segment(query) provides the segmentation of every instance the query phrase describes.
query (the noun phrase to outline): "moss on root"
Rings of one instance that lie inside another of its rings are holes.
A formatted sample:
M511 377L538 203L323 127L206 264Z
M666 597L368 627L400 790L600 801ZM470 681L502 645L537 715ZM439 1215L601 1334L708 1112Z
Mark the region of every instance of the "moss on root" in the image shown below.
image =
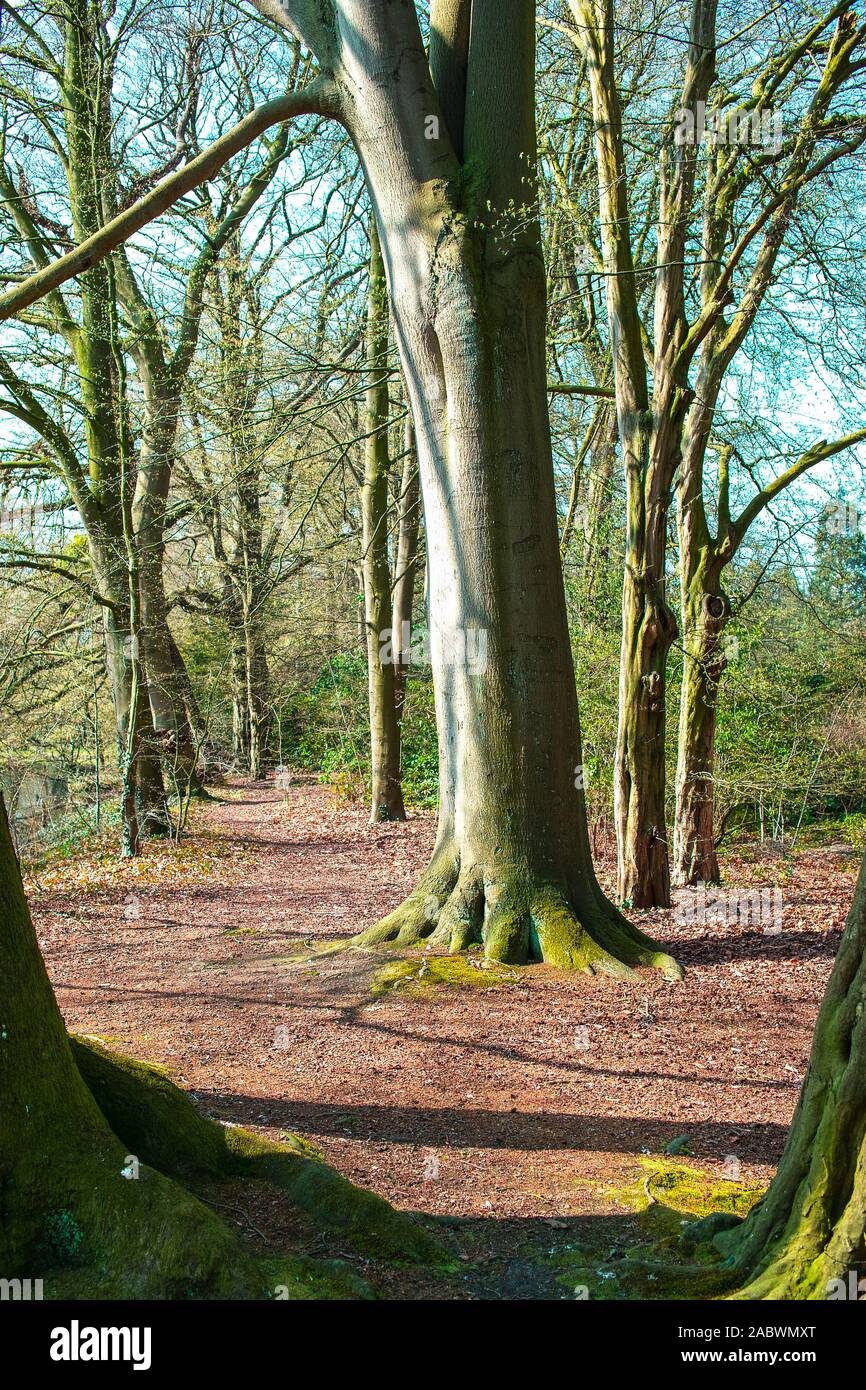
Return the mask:
M657 1204L677 1213L681 1217L703 1218L719 1211L744 1216L764 1193L762 1187L747 1187L734 1180L722 1179L697 1167L672 1161L660 1156L646 1156L639 1159L639 1172L632 1183L622 1188L603 1188L604 1196L636 1212L651 1210Z
M601 1218L602 1233L592 1242L579 1242L550 1256L559 1269L558 1282L575 1296L593 1299L712 1299L728 1296L737 1275L724 1264L711 1239L718 1222L738 1222L762 1195L762 1190L719 1178L696 1167L656 1157L641 1158L634 1181L620 1188L604 1187L600 1191L612 1203L629 1211L629 1218Z
M492 988L513 986L516 981L515 975L483 957L468 955L443 956L425 955L410 959L402 958L391 961L375 974L371 982L371 992L375 998L381 998L397 992L414 994L437 988Z
M291 1135L285 1144L276 1144L242 1128L222 1126L202 1115L189 1098L159 1070L80 1039L71 1039L77 1067L113 1131L134 1156L167 1175L188 1183L217 1177L265 1180L285 1193L294 1207L315 1219L317 1226L340 1236L358 1252L377 1259L434 1262L445 1255L421 1227L376 1195L353 1185L311 1153L311 1146Z
M421 875L415 891L389 915L352 939L352 945L367 948L385 945L413 948L426 941L455 955L480 944L488 960L510 965L542 962L564 969L632 978L636 967L657 968L669 981L682 979L682 968L657 943L633 925L591 885L587 885L584 904L579 908L560 885L539 883L521 872L500 867L490 877L478 866L460 867L454 859L440 854Z

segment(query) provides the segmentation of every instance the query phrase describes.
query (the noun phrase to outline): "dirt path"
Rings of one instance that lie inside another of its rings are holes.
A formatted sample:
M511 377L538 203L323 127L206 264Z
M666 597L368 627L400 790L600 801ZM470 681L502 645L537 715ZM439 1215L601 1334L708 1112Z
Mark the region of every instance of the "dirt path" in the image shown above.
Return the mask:
M723 1178L734 1154L744 1182L766 1181L778 1157L808 1055L812 1026L853 888L855 857L824 855L726 865L734 882L780 885L783 931L772 935L739 922L670 921L672 914L643 915L688 968L685 983L675 988L647 974L634 986L533 967L514 972L497 988L401 988L375 1000L370 981L384 963L378 954L350 951L308 960L310 948L361 929L400 900L432 845L433 819L419 814L403 825L368 828L364 811L336 807L331 792L312 783L291 788L288 806L272 784L230 788L231 800L197 813L210 834L241 842L244 862L226 861L208 880L135 889L125 883L91 891L30 893L47 963L70 1030L102 1036L120 1049L167 1066L207 1112L276 1137L286 1129L305 1135L344 1175L379 1192L401 1208L480 1220L479 1233L529 1228L612 1211L601 1185L633 1183L641 1153L656 1153L678 1136L689 1135L695 1165ZM513 1261L497 1284L501 1296L524 1277Z

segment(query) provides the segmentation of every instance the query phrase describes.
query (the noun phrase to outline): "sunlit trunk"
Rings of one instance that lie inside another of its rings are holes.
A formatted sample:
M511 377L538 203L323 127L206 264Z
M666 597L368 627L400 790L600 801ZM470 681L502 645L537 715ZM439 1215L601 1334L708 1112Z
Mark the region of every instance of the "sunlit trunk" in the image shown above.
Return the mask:
M587 832L576 696L561 569L547 405L545 346L545 276L537 223L526 212L513 227L470 207L469 218L454 206L444 158L441 184L418 184L409 164L394 158L395 76L379 70L353 111L354 131L376 211L401 359L415 421L428 553L431 645L440 757L440 821L434 857L408 901L359 939L413 942L427 935L456 951L481 940L488 956L510 961L541 959L566 967L622 972L623 964L654 963L676 975L676 966L607 903L594 877ZM525 199L524 173L534 151L532 11L483 7L473 17L473 40L487 65L511 79L511 106L466 113L465 143L476 151L495 205ZM362 31L349 56L389 40L358 3L340 7ZM429 81L423 48L407 34L399 76L408 87Z

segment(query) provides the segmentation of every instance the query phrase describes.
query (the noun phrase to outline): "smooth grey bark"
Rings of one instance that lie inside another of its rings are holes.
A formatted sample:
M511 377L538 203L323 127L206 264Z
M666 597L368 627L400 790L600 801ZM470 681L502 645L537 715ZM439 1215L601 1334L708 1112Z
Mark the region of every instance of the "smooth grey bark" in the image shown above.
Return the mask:
M545 370L545 279L539 232L525 178L534 168L534 17L531 6L502 7L479 0L472 7L463 126L464 153L474 179L465 180L442 122L434 139L428 117L442 117L413 7L343 0L332 9L333 27L318 33L320 59L334 75L342 115L362 160L380 235L400 356L415 421L428 553L431 645L440 751L440 823L432 862L408 901L360 940L413 942L427 935L455 950L481 939L489 956L516 961L539 957L567 967L621 971L646 961L677 975L676 965L607 903L593 875L580 779L580 738L558 543Z

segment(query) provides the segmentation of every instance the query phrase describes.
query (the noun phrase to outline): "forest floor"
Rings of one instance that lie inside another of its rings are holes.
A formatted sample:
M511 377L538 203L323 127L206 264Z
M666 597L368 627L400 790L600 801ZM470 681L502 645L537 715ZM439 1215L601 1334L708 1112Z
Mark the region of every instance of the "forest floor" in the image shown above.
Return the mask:
M687 970L680 986L644 972L635 984L540 967L489 970L461 962L459 979L437 984L437 961L396 967L387 953L350 950L316 955L317 948L353 934L392 908L410 888L433 843L433 817L418 812L404 824L368 826L363 808L337 805L331 789L301 777L285 794L268 781L216 789L219 801L196 809L187 847L151 846L140 862L120 866L110 854L82 856L28 878L28 892L46 962L69 1028L166 1068L206 1113L277 1139L288 1130L304 1136L344 1175L402 1208L436 1217L455 1257L444 1272L380 1267L364 1271L382 1294L403 1298L563 1298L589 1283L593 1295L617 1296L616 1258L647 1238L642 1218L660 1191L677 1222L721 1203L743 1210L772 1175L796 1101L818 1008L852 894L859 856L842 848L772 856L744 848L724 860L728 911L694 912L686 895L677 910L632 916L666 943ZM294 1227L278 1195L262 1187L231 1218L255 1244L308 1239L307 1253L345 1253ZM773 889L758 923L741 906L758 886ZM598 871L610 889L613 864L602 853ZM767 903L781 906L781 920L767 917Z

